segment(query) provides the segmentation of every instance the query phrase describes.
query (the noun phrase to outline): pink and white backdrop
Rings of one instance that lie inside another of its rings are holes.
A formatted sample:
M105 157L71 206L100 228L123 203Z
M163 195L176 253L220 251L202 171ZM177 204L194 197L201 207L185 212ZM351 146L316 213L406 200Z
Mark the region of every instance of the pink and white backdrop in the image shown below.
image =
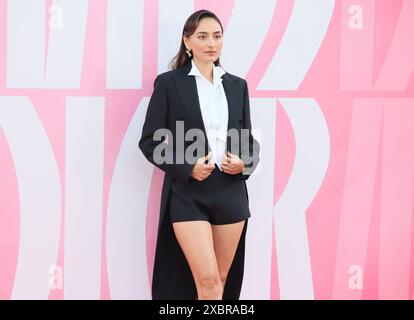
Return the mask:
M222 63L226 71L248 79L253 126L262 146L260 168L247 182L252 215L247 235L245 274L241 299L414 299L413 201L414 197L414 0L268 0L264 1L234 0L223 1L115 0L0 0L0 299L149 299L162 178L164 173L147 162L137 146L155 75L167 70L167 64L177 51L184 22L193 11L204 8L213 10L221 19L225 30Z

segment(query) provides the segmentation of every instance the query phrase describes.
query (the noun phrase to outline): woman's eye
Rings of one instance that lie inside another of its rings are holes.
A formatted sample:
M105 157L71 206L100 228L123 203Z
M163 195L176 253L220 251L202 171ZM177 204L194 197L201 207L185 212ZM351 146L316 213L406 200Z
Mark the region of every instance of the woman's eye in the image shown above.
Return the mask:
M202 39L206 38L204 37L206 36L200 36L197 38ZM222 37L219 35L215 37L218 39L219 39Z

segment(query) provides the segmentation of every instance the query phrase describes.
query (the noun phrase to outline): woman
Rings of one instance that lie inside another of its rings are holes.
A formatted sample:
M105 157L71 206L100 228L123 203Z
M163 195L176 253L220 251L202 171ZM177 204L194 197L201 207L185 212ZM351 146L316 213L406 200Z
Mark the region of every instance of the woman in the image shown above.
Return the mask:
M225 72L220 66L219 58L223 44L223 29L220 21L212 11L201 10L192 14L185 23L180 50L172 62L172 70L158 75L154 82L154 90L149 103L139 146L146 158L165 172L162 195L152 287L152 299L239 299L244 269L244 243L248 219L250 215L247 190L245 181L254 170L259 160L259 143L252 137L247 82L243 79ZM193 141L183 137L183 132L188 133L196 131L198 154L188 152ZM167 129L172 133L161 141L155 132L160 129ZM248 136L243 140L242 129L247 129ZM231 130L240 135L236 138L228 134ZM171 161L159 161L164 156Z

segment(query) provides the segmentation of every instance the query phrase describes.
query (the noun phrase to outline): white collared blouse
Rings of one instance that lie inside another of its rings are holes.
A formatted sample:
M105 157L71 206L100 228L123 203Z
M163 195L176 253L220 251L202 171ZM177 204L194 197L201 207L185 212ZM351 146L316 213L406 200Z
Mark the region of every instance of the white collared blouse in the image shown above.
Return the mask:
M223 86L221 82L223 81L222 76L225 72L220 66L213 66L213 84L203 76L197 67L193 60L191 59L192 67L188 75L191 76L195 76L200 105L204 126L206 130L208 142L212 151L212 158L221 171L220 165L225 152L228 121L228 105L227 100Z

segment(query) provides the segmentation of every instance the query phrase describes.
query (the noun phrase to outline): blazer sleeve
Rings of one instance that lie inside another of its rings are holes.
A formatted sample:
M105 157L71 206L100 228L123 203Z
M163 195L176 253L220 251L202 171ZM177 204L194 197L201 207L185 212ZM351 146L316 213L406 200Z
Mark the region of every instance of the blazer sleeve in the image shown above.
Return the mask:
M189 164L184 161L184 163L180 164L175 163L176 155L176 151L165 148L166 152L170 153L169 156L173 159L173 163L162 163L160 164L155 161L153 156L155 148L161 144L167 144L163 141L154 141L153 137L154 133L157 129L163 128L167 129L168 125L168 97L165 82L162 76L158 75L154 81L154 89L150 99L143 126L141 137L139 143L139 147L147 160L165 172L185 182L188 180L191 174L194 164Z
M244 102L242 119L242 129L248 129L248 143L243 141L240 145L240 154L242 159L244 163L244 171L233 176L237 179L242 179L247 180L256 168L260 160L259 154L260 150L260 145L258 141L254 138L251 132L252 128L251 124L250 109L249 94L248 89L248 85L246 80L244 80L245 87L244 92L244 96L243 100ZM250 160L250 162L246 161Z

